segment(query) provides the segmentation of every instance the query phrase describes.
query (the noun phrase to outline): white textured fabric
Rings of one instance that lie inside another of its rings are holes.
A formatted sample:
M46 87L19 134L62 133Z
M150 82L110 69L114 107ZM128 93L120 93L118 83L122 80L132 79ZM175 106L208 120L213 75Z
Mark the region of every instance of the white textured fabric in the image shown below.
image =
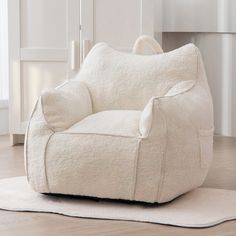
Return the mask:
M88 116L65 131L65 133L80 133L97 134L112 135L123 136L138 137L140 136L139 129L139 122L141 113L140 111L120 110L111 110L109 111L105 111L96 113Z
M73 81L69 88L63 90L63 89L57 90L59 89L48 89L43 92L41 96L41 101L43 105L43 110L44 116L48 124L52 130L57 131L65 130L75 123L92 113L92 106L90 96L85 84L77 81ZM69 86L65 84L62 87Z
M97 201L66 196L43 195L33 191L28 184L25 177L16 177L7 179L0 180L0 209L16 211L28 211L54 213L75 217L119 220L136 221L156 223L186 227L210 227L228 220L236 219L236 191L219 189L203 188L199 188L178 198L169 203L161 205L156 204L150 205L138 203L132 204L126 202L101 200Z
M172 97L176 95L181 94L191 89L195 85L196 81L194 80L191 80L187 81L182 81L178 83L171 88L167 92L164 96L154 97L151 98L145 107L141 115L140 119L139 128L143 138L149 137L148 136L149 134L152 126L153 116L154 115L153 108L155 100L157 100L166 97ZM158 109L157 106L154 108Z
M38 102L33 112L29 124L25 144L25 159L28 181L36 191L48 193L59 193L152 202L167 202L201 185L205 179L212 157L213 129L213 110L212 101L201 56L197 48L192 44L187 45L173 51L156 55L137 55L119 52L102 43L93 48L87 57L77 77L54 90Z
M163 53L163 51L159 43L153 38L147 35L143 35L138 38L137 39L134 44L132 52L135 54L143 54L147 55L152 54L156 54Z
M93 107L93 111L97 112L105 110L112 110L116 109L121 110L125 109L132 110L143 110L150 98L154 96L164 96L168 90L180 81L195 80L197 75L197 55L196 48L193 44L189 44L173 51L166 53L155 55L138 55L116 51L104 43L99 43L93 47L87 56L83 64L77 77L78 81L83 81L87 86L92 96Z
M139 143L135 138L94 134L83 134L58 132L51 136L48 145L45 156L45 163L47 180L46 184L49 190L48 192L78 195L91 196L122 199L134 199L135 191L135 187L136 171L135 164L137 161L137 151Z

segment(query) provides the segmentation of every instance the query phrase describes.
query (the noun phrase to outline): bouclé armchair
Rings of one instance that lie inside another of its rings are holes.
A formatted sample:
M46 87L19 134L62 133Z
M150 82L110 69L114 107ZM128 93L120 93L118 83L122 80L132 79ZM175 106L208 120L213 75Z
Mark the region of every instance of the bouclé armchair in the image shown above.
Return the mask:
M149 202L166 202L201 185L206 176L212 156L213 122L213 114L212 101L201 57L199 51L192 43L164 54L156 42L156 47L152 39L143 37L141 41L137 43L133 54L116 51L103 42L94 46L87 56L76 78L68 81L55 89L49 89L43 92L38 101L31 116L26 136L25 149L25 162L29 184L37 191L43 193L55 193L88 196L103 198L122 199ZM140 55L140 45L146 42L152 48L156 48L156 54L150 55Z

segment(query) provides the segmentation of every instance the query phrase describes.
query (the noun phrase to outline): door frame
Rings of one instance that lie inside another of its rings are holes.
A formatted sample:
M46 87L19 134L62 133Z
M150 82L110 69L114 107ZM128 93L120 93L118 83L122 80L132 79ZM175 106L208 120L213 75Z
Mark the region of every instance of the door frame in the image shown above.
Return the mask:
M37 48L31 47L21 48L21 21L20 23L21 15L21 0L8 0L8 35L9 75L9 130L11 137L11 143L14 144L18 142L17 140L23 140L17 136L24 134L27 123L22 121L22 103L21 66L21 62L26 61L38 62L42 61L45 62L49 61L58 62L63 62L68 63L67 72L67 79L73 78L78 71L80 64L80 58L76 55L80 54L79 48L80 42L80 0L67 0L67 45L63 48Z
M81 48L80 46L81 52L81 60L83 60L87 54L88 52L94 44L94 17L93 19L94 11L94 0L80 0L80 6L81 12L80 16L81 28ZM139 35L141 35L145 34L150 36L154 36L155 31L154 26L154 11L155 5L154 0L138 0L140 4L140 19ZM127 51L127 48L123 49Z

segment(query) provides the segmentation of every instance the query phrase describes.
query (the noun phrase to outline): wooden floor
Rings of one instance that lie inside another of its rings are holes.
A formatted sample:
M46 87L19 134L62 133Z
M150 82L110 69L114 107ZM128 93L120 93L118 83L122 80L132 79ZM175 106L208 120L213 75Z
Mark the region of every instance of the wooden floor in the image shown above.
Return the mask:
M127 235L144 236L148 235L175 236L236 236L236 220L227 222L210 228L200 229L191 229L154 224L122 221L86 219L67 217L54 214L38 213L27 213L13 212L0 210L0 236L26 236L30 235L35 236L59 236L64 235L68 236L77 235L94 235L98 236L102 235L109 236ZM204 186L210 187L230 189L236 190L236 138L220 137L215 137L214 148L214 159L212 167L206 180ZM9 146L9 136L0 136L0 178L24 175L23 154L23 145L12 147Z

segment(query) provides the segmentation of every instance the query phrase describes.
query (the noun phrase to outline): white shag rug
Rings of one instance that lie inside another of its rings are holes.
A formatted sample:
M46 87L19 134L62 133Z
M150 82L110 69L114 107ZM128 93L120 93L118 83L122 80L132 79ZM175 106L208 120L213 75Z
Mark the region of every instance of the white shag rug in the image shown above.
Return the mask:
M169 203L158 205L122 202L107 200L98 200L65 196L58 196L40 194L33 191L28 184L26 176L4 179L0 180L0 209L16 211L25 211L42 212L55 213L74 217L93 218L119 220L138 221L165 224L186 227L208 227L230 220L236 219L236 191L219 189L205 188L199 188L180 197Z

